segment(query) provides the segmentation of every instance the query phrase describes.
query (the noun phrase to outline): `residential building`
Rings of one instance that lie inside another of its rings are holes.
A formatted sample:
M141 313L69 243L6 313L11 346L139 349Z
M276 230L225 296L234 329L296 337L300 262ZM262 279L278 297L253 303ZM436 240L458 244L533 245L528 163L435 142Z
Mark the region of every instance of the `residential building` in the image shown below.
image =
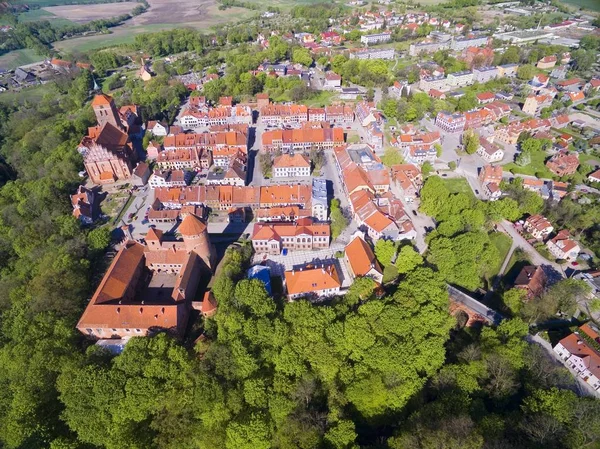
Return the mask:
M276 126L278 127L288 125L296 125L308 121L308 110L307 106L294 104L289 105L279 104L271 104L260 109L260 118L263 124L270 126Z
M488 45L488 40L489 40L487 36L478 36L476 37L472 36L467 37L463 37L455 38L452 42L452 49L456 51L461 51L466 49L469 47L479 47Z
M446 132L451 133L461 132L465 129L466 119L465 115L458 113L450 113L442 111L437 114L436 118L435 123L438 127Z
M363 277L368 277L372 279L378 284L382 284L383 278L383 270L376 258L371 247L367 243L360 234L354 236L349 244L345 247L344 256L345 263L352 278Z
M476 95L477 100L478 104L483 105L494 102L496 98L494 93L492 92L486 91L488 92L483 92Z
M517 76L517 71L520 65L516 64L506 64L504 65L497 66L498 72L498 76L500 77L504 77L513 78Z
M312 123L321 122L325 122L326 120L326 115L325 108L308 108L308 114L309 122L314 122Z
M545 240L552 232L554 228L550 222L544 217L538 214L527 217L525 221L523 226L526 231L538 240Z
M151 175L150 167L147 163L143 162L138 162L136 166L133 171L131 180L133 185L138 187L142 187L146 185Z
M581 250L580 246L576 241L572 239L568 230L560 230L556 236L547 242L547 247L549 251L555 259L566 260L572 262L576 260Z
M311 203L312 211L312 215L316 220L321 221L327 221L328 213L328 206L327 183L325 179L319 178L313 178L312 183L312 199Z
M451 89L458 88L467 86L474 83L474 76L473 72L469 71L462 71L448 74L447 78L447 82Z
M539 115L542 108L548 107L552 105L553 97L546 95L529 95L526 99L521 110L525 113L529 115Z
M350 59L358 59L362 60L369 59L380 59L389 60L395 58L395 52L394 48L366 48L353 51L352 50L349 54Z
M557 57L554 55L550 55L552 56L547 56L539 60L537 64L537 68L546 70L551 69L555 66L557 62Z
M320 267L309 267L298 270L286 271L284 275L284 282L288 300L292 300L300 297L319 298L337 295L340 293L341 283L339 275L336 266L332 264L327 266L323 265Z
M591 182L600 182L600 170L597 170L588 176L588 180Z
M418 56L421 54L435 53L439 50L445 50L450 49L451 45L451 41L443 41L427 40L420 43L410 44L409 49L409 56Z
M284 207L274 207L266 209L258 209L255 214L256 222L294 222L299 219L311 217L311 211L303 209L297 206L286 206ZM325 221L315 217L314 218L321 221ZM314 198L313 200L313 209L314 207Z
M153 174L150 177L148 181L150 188L155 189L161 187L182 187L186 185L185 178L185 173L183 170L163 171L155 170Z
M485 194L486 194L490 201L494 201L498 199L502 196L502 192L500 189L499 184L495 183L488 183L486 184L485 184L483 189Z
M480 145L477 151L477 153L485 162L490 163L503 161L502 160L504 156L504 151L499 147L483 137L479 138Z
M503 177L503 171L502 166L485 165L480 169L479 174L479 179L482 184L494 183L499 185L502 181Z
M550 158L546 163L546 165L550 171L560 177L571 175L576 173L579 163L578 155L575 153L570 153L567 151L560 151Z
M366 45L370 45L380 43L387 42L391 40L391 32L385 32L381 33L365 35L364 35L360 37L361 42Z
M335 127L335 126L339 126L350 125L354 120L354 110L352 106L344 104L338 105L325 106L325 120Z
M442 75L438 76L430 76L422 77L419 82L419 89L425 92L429 92L433 90L439 91L448 89L448 80Z
M493 66L489 66L485 67L473 68L473 82L485 83L499 77L499 72L497 67Z
M253 233L251 239L254 250L257 254L263 254L279 255L283 250L298 251L317 250L329 247L330 237L330 225L327 223L314 223L312 218L301 218L294 222L270 223L255 223Z
M340 145L344 143L344 130L341 128L322 128L318 129L306 128L301 129L283 130L280 129L263 132L262 137L263 148L269 151L279 150L284 151L309 151L314 148L317 149L331 149L335 146Z
M324 83L325 87L330 88L337 88L341 87L341 84L342 80L341 76L333 72L327 72L325 76L325 80Z
M89 338L96 339L115 339L151 335L162 330L181 336L186 328L192 301L195 297L199 281L203 273L210 273L214 267L215 251L209 239L205 223L199 218L190 213L182 222L178 229L184 240L168 240L160 230L150 229L145 239L146 245L131 241L126 242L115 257L77 324L77 329Z
M168 124L157 121L149 121L146 127L146 131L152 133L153 136L157 136L161 137L165 136L169 134L169 126Z
M70 196L73 209L73 216L79 220L83 224L90 225L94 219L94 192L81 185L80 185L76 193Z
M514 282L514 287L525 291L527 299L532 299L541 296L546 286L547 281L547 277L543 269L544 267L527 265L522 268Z
M402 196L406 199L414 200L418 195L423 183L422 173L419 166L414 164L399 164L391 167L392 179L394 184L399 190Z
M600 391L600 355L592 341L598 341L600 337L597 329L592 328L590 324L584 324L579 330L562 339L554 348L554 350L569 369L572 370L596 391Z
M490 47L479 48L477 47L467 47L462 53L460 58L466 63L468 68L471 69L476 66L488 66L492 64L494 57L494 50Z
M311 164L307 156L296 153L294 154L284 154L275 158L273 164L273 178L290 177L306 177L310 176L311 170Z
M174 150L164 151L160 152L156 158L158 168L162 170L167 170L198 169L202 167L199 151L195 149L178 149ZM208 169L208 166L204 167Z
M437 158L437 152L436 148L432 145L425 146L407 146L404 150L403 156L405 161L408 163L421 165L425 162L429 162L434 163Z

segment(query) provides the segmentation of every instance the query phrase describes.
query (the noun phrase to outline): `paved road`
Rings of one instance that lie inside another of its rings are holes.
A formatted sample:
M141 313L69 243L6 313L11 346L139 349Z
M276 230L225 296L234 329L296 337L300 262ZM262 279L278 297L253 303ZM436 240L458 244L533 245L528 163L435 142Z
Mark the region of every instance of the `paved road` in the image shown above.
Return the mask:
M545 340L537 334L533 336L529 335L526 336L526 341L531 344L537 344L543 347L550 358L554 360L558 364L565 366L559 356L554 351L550 343ZM575 372L567 367L569 371L575 379L579 396L600 397L600 392L596 391L588 384Z
M527 253L530 261L535 265L544 266L542 265L550 266L556 270L563 278L564 276L563 267L557 263L549 260L539 254L532 245L528 243L526 239L514 228L513 224L504 219L498 226L500 229L511 237L515 243Z

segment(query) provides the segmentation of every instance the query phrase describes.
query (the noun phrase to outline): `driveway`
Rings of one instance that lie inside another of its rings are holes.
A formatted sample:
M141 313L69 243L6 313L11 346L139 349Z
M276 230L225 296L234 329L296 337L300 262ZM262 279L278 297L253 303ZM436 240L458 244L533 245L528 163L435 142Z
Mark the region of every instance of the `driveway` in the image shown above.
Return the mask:
M532 245L528 243L526 239L514 228L513 224L506 220L503 220L498 226L504 232L510 236L515 244L526 252L530 261L535 265L552 267L562 277L566 276L561 265L547 259L538 253Z
M558 364L560 364L566 367L575 379L577 388L577 392L579 396L595 397L600 398L600 392L596 391L588 384L575 372L566 366L560 358L554 351L550 343L545 340L537 334L533 336L529 335L526 336L526 341L531 344L537 344L543 347L550 358L551 358Z

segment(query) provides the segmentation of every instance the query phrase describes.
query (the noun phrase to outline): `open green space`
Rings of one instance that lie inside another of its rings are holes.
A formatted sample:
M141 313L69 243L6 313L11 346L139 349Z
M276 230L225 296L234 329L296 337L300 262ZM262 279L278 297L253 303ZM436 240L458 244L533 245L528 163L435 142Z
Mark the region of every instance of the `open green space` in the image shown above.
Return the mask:
M600 11L600 2L597 0L561 0L561 2L575 7L587 9L593 11Z
M507 235L501 232L495 232L490 234L490 239L492 243L496 246L500 255L500 261L498 265L493 267L489 267L488 276L491 278L498 274L507 256L512 244L512 239Z
M44 95L52 90L52 86L48 84L40 85L25 88L20 91L9 91L0 93L0 103L11 105L17 103L22 104L28 101L35 103L40 101Z
M463 193L475 200L474 194L467 180L463 178L444 178L443 181L445 185L451 193Z
M539 178L551 178L555 175L545 166L545 162L548 156L544 151L533 152L531 158L531 163L526 166L520 166L514 163L510 163L503 166L504 170L509 171L514 174L521 174L525 175L536 176Z
M0 69L11 70L24 65L30 64L44 60L44 56L38 55L34 50L28 49L22 49L18 50L15 50L0 56Z
M336 95L336 93L331 91L320 91L316 96L304 102L307 106L312 107L322 107L329 106L332 100Z
M60 17L50 12L43 9L34 9L18 15L18 22L25 23L46 20L50 22L54 27L59 27L71 25L75 23L71 21L62 17Z

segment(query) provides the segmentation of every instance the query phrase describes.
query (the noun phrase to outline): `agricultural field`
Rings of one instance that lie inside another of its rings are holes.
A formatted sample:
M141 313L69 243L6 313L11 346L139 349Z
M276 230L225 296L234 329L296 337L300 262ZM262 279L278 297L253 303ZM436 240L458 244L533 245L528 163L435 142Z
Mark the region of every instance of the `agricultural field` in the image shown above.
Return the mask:
M41 10L75 23L87 23L94 20L105 19L127 14L133 10L138 4L135 2L118 2L120 3L102 4L74 5L69 5L46 7Z
M561 2L575 7L580 8L587 9L593 11L600 11L600 2L597 0L561 0Z
M133 42L136 34L166 30L184 26L199 29L206 29L229 22L235 22L252 16L259 13L243 8L230 8L223 11L219 10L216 0L182 0L175 3L171 0L148 0L151 7L147 12L133 18L122 25L112 28L110 34L102 34L66 40L54 43L54 47L58 50L68 53L75 50L80 51L87 51L115 45L124 44ZM97 5L105 8L107 5Z
M30 49L22 49L18 50L15 50L0 56L0 69L11 70L21 66L38 62L44 60L44 56L40 56L34 51Z
M18 15L18 21L22 23L26 23L31 22L45 20L51 23L55 27L60 27L74 24L69 20L54 14L43 9L35 9Z

